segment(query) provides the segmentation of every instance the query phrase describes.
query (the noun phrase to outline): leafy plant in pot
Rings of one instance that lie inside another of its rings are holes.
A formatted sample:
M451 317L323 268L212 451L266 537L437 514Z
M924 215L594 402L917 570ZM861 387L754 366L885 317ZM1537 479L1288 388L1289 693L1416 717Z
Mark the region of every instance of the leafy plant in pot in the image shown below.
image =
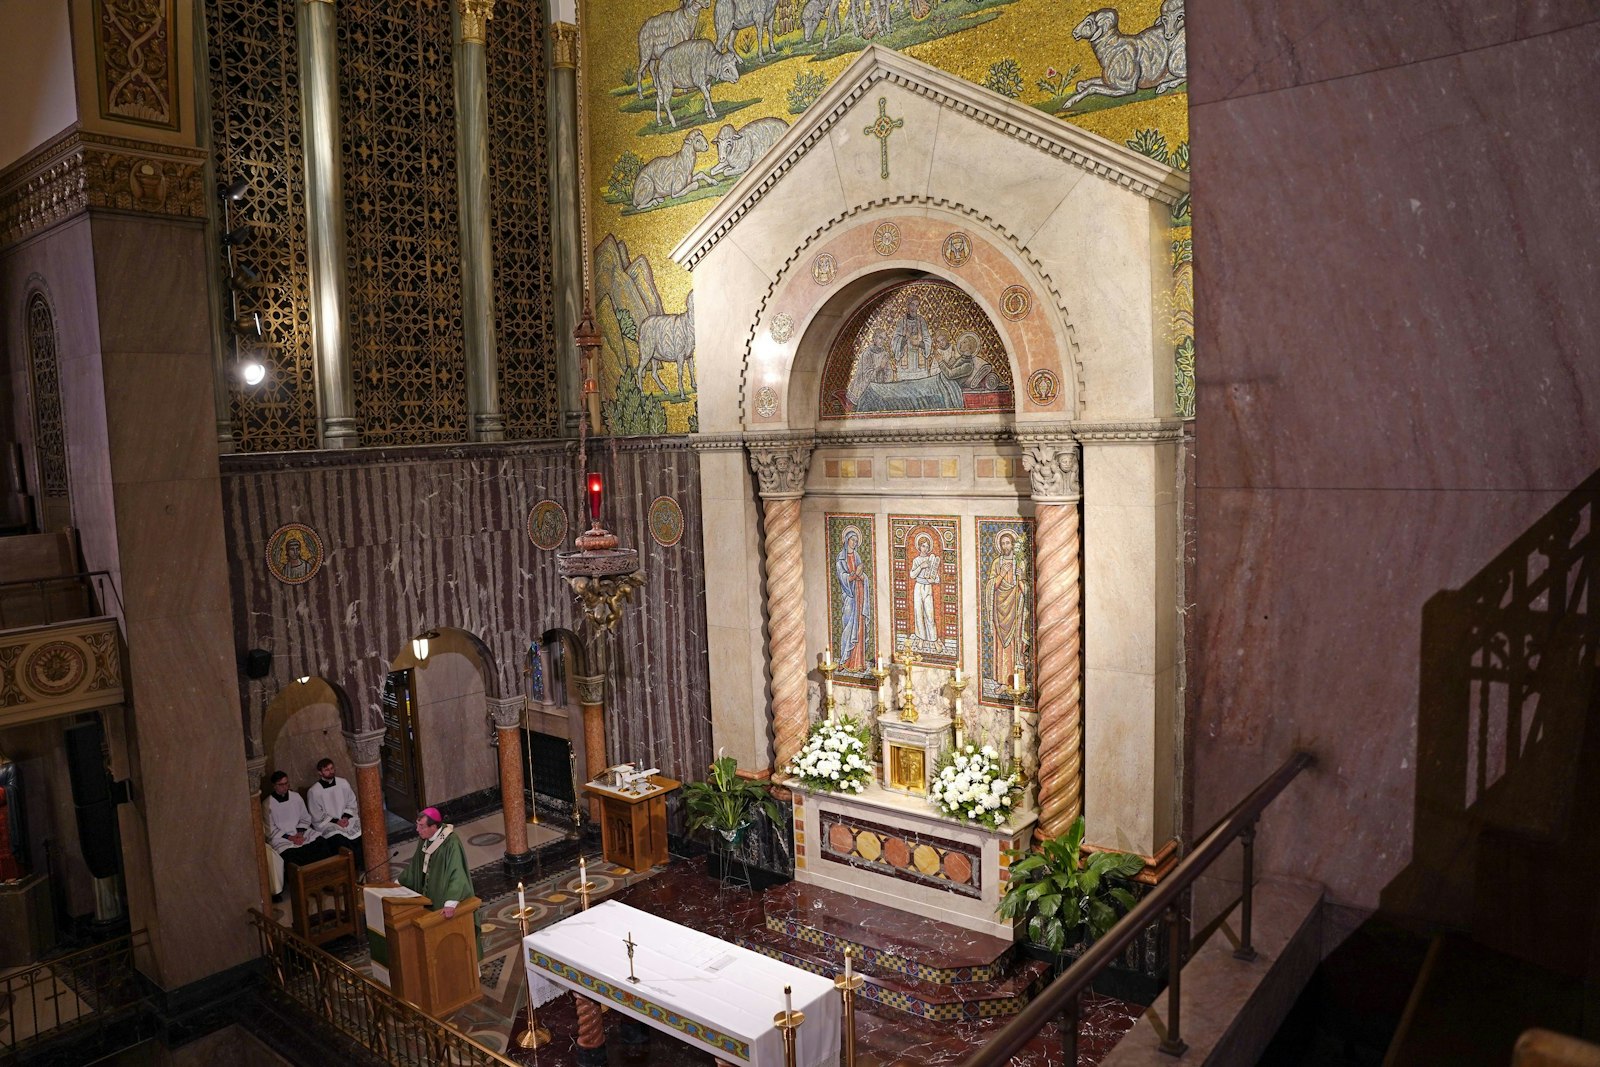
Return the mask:
M758 812L764 812L776 825L781 817L780 810L763 785L756 781L739 777L735 757L718 757L710 766L710 774L707 780L685 784L683 790L689 816L688 828L691 832L706 828L720 837L729 851L740 847Z
M1080 815L1065 835L1039 842L1031 852L1013 851L1008 885L997 912L1002 919L1023 919L1027 941L1035 950L1029 954L1048 960L1058 972L1070 947L1091 942L1103 935L1136 901L1126 881L1143 868L1144 860L1135 854L1098 851L1080 859L1085 820Z

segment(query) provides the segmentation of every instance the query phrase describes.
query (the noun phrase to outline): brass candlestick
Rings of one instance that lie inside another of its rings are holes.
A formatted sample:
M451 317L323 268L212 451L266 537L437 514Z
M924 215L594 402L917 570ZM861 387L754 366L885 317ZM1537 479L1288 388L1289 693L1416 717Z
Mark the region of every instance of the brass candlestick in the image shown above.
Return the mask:
M523 710L518 732L522 737L527 777L527 785L529 801L526 817L526 822L531 825L539 825L539 817L537 811L537 792L534 778L531 746L527 737L530 706L530 699L525 692ZM525 676L531 672L531 667L523 669Z
M844 973L835 977L834 987L841 993L843 1010L843 1024L844 1052L843 1067L855 1067L856 1059L856 1044L855 1011L854 1002L856 993L864 983L864 978L859 974L852 973L850 963L850 954L848 948L845 952L846 969Z
M528 1016L526 1030L515 1039L517 1046L524 1049L536 1049L551 1043L553 1039L550 1031L538 1023L532 984L528 983ZM528 924L534 912L533 908L525 906L517 910L513 916L518 921L521 938L525 940L529 933Z
M1002 692L1012 701L1012 717L1011 734L1014 769L1019 779L1019 783L1025 790L1029 783L1029 779L1024 761L1024 753L1022 719L1022 700L1027 691L1026 684L1019 686L1004 686ZM1012 680L1022 681L1020 674Z
M952 692L952 714L955 746L958 751L964 746L964 733L966 729L965 719L962 713L962 695L964 690L970 682L970 677L960 677L958 669L948 684Z
M914 650L908 649L898 655L895 661L902 669L902 674L899 719L904 722L916 722L919 716L913 686L913 668L921 662Z
M827 719L832 720L835 716L835 710L836 704L832 688L832 677L838 668L838 664L825 657L819 657L818 670L822 677L822 710Z
M782 1031L786 1067L796 1067L797 1036L796 1031L806 1018L804 1012L792 1010L789 1006L792 988L785 986L785 1010L775 1013L773 1021L774 1025Z

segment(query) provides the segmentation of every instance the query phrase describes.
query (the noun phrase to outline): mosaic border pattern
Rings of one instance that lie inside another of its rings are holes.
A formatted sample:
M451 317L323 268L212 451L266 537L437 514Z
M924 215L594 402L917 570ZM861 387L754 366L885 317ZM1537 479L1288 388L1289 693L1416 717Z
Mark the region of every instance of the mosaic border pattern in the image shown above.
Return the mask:
M838 812L823 810L819 813L819 831L822 859L976 899L982 899L982 849L916 832L848 817ZM940 871L944 866L945 856L954 853L970 862L970 882L961 883L941 875L929 875L919 870L840 851L834 847L831 832L835 826L850 830L853 838L861 831L871 832L887 840L898 839L906 844L909 864L917 849L926 845L940 852Z
M648 1001L630 990L616 988L604 980L578 970L541 952L529 950L528 962L553 975L582 986L606 1001L627 1008L637 1014L661 1022L693 1039L746 1061L750 1058L749 1043L726 1034Z

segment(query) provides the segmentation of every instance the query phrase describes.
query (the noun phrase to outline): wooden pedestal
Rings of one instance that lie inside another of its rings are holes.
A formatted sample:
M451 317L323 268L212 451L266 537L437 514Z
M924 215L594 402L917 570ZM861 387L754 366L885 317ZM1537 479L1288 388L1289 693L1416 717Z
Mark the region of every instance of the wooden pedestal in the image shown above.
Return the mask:
M668 862L665 798L682 783L659 775L652 778L650 790L642 794L623 792L591 782L584 786L585 792L599 800L604 859L637 872Z
M384 897L383 904L385 935L388 942L390 987L397 995L438 1019L481 997L478 950L474 914L481 902L476 896L460 902L453 917L446 918L441 911L429 911L427 897Z

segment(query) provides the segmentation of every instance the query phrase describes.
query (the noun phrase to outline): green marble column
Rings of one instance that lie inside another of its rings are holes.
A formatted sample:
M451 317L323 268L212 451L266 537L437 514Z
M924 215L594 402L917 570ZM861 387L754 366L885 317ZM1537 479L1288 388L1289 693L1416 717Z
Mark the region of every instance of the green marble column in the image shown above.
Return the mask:
M457 163L462 292L462 310L471 439L479 441L504 440L504 418L499 406L497 345L494 318L489 190L486 49L486 23L492 16L494 0L455 0L455 91L457 126Z
M552 281L554 292L554 330L557 360L557 384L565 431L575 434L584 415L582 389L583 369L574 334L580 320L584 285L577 82L577 27L569 22L556 21L550 25L551 74L547 104L550 136L550 208L552 243Z
M332 0L302 0L298 22L302 127L304 150L307 240L311 330L319 409L319 435L322 448L348 448L361 444L354 417L352 380L346 333L346 249L339 110L335 12Z

